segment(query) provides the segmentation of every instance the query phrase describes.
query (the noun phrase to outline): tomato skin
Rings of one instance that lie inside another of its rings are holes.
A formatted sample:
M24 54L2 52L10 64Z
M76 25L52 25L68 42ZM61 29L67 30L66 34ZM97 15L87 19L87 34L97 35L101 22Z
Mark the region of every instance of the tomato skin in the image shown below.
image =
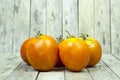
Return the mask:
M90 60L87 66L90 66L88 67L96 65L100 60L102 55L102 49L100 43L94 38L89 37L85 40L89 47L90 53L90 57L91 55Z
M22 59L25 63L29 64L26 54L26 47L28 43L31 39L32 38L29 38L25 40L22 44L20 50L20 54Z
M79 38L69 38L60 43L59 47L59 51L60 57L63 63L69 70L74 71L80 71L87 66L88 63L90 58L89 49L87 45L83 39Z
M33 67L34 68L41 71L47 71L52 69L56 64L58 60L58 46L56 41L50 36L44 35L42 35L37 38L33 38L35 39L30 40L27 46L27 57L29 62Z

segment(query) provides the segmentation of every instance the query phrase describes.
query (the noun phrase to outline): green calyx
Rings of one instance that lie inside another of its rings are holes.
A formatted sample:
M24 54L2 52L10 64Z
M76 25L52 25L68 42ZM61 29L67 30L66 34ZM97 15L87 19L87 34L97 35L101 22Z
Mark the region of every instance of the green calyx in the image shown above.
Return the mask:
M80 33L82 34L78 37L80 37L84 40L87 40L87 36L88 37L90 36L87 34Z
M44 34L41 34L41 32L39 30L35 36L36 38L40 36Z

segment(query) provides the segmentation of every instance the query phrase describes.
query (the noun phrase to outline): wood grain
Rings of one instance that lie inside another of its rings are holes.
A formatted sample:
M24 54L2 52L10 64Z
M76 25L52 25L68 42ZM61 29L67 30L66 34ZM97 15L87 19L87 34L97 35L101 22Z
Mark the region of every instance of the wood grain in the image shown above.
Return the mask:
M14 0L10 0L8 1L4 0L0 0L1 4L0 2L0 37L1 35L0 44L0 53L4 54L5 53L12 53L12 45L13 31L13 13L14 7L13 9L14 4Z
M51 71L47 72L40 72L37 80L57 80L55 79L60 80L65 80L64 73L64 68L55 68Z
M83 33L88 34L89 34L89 35L94 37L94 13L95 15L94 11L94 7L95 9L94 4L94 0L79 0L79 34Z
M102 52L105 53L110 53L110 10L109 12L110 7L109 0L98 0L100 1L95 1L95 38L98 39L98 40L100 43L102 47Z
M64 80L76 80L74 79L78 80L80 79L81 80L92 80L92 78L87 70L88 69L84 69L80 72L73 72L66 70L65 71L65 75L66 79Z
M73 35L77 36L78 34L78 30L79 32L78 27L78 13L77 8L78 10L77 4L77 0L63 0L63 37L64 37L68 36L68 32L67 34L66 30L70 32L71 35Z
M87 68L91 76L92 76L93 80L119 80L119 78L108 68L110 67L107 67L101 60L96 66L89 68Z
M11 71L12 73L14 69L20 64L21 60L18 56L12 55L11 56L11 52L10 54L6 54L0 55L1 56L3 57L1 58L0 59L0 64L1 62L0 69L0 80L6 80L6 78L10 75Z
M111 46L112 54L118 58L120 59L120 13L119 15L120 10L120 6L119 3L120 5L120 0L115 0L117 1L111 0Z
M62 0L48 0L47 3L47 24L46 22L47 26L46 30L47 34L53 36L55 38L61 35L62 35Z
M21 62L17 67L7 78L7 80L35 80L38 73L38 71L37 71L31 67L32 66L25 64L27 63Z
M22 45L23 41L27 39L29 36L29 24L30 10L30 1L28 0L27 1L23 0L15 0L14 7L14 28L13 33L14 31L13 44L13 53L16 54L20 55L18 54L20 50L20 46Z
M47 33L46 32L46 27L47 21L46 23L47 18L46 20L47 16L46 18L47 12L47 0L32 0L31 3L31 13L30 17L31 15L30 26L30 35L31 37L35 36L38 31L39 31L43 34Z

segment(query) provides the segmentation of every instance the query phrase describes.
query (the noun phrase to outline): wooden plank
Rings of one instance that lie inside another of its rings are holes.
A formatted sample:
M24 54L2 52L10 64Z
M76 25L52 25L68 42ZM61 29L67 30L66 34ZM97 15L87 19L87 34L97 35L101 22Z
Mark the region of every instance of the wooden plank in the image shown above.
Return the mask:
M54 37L55 38L61 35L62 35L62 16L63 18L62 13L62 0L47 0L47 24L46 22L47 26L46 31L48 35L50 35Z
M66 79L64 80L92 80L92 79L87 70L88 69L84 69L80 72L73 72L66 70L65 71L65 75Z
M73 35L77 36L79 31L78 22L78 10L77 12L78 9L77 4L77 0L63 0L63 37L64 37L68 36L68 32L67 34L66 30L70 32L71 35Z
M2 56L0 60L1 65L0 66L0 80L5 80L8 76L8 74L9 76L11 72L20 64L21 60L18 56L13 55L9 54L11 55L6 54L8 55L4 54L6 55L0 55L1 56Z
M119 80L119 78L108 68L110 67L108 67L101 61L95 66L90 68L86 68L90 71L89 72L91 75L93 79L94 80Z
M105 54L107 55L104 55L102 59L109 68L118 76L119 76L119 80L120 78L120 60L116 59L116 58L109 54Z
M112 0L111 1L111 44L112 54L118 58L120 59L120 20L119 22L120 18L120 14L119 16L120 9L120 7L119 3L120 5L120 0L114 0L116 1Z
M94 0L79 0L79 34L83 33L88 34L89 34L89 35L94 37L94 13L95 15L94 10Z
M55 68L51 71L47 72L40 72L40 73L37 80L57 80L55 79L60 80L65 80L64 73L64 68Z
M38 31L39 31L44 34L45 33L46 33L45 29L46 31L46 12L47 14L46 8L46 4L47 4L46 0L32 0L31 3L31 18L30 25L31 23L30 30L30 36L35 36Z
M1 42L0 47L0 53L12 53L12 43L13 31L12 33L13 29L13 12L14 6L13 8L14 4L14 0L8 0L10 1L2 0L0 2L0 37L1 35L0 44Z
M95 34L96 40L97 38L100 43L102 47L103 53L110 53L110 13L109 8L110 10L109 3L110 0L97 0L99 1L95 1Z
M39 71L37 71L31 67L32 66L25 64L27 63L22 62L11 74L7 77L7 80L36 80L36 79L38 72Z
M28 38L29 36L29 24L30 10L30 0L15 0L14 7L14 30L13 45L13 53L15 54L19 53L20 47L24 40Z

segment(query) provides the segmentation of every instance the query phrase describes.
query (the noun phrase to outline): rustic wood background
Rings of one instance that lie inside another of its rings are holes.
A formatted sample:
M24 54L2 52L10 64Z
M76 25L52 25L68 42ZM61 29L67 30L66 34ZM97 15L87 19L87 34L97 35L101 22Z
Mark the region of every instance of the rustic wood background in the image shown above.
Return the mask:
M19 54L20 47L23 41L28 38L28 37L33 36L37 33L35 32L41 31L41 33L52 35L53 37L57 37L61 34L65 36L68 34L64 31L67 30L72 34L77 35L81 33L87 33L92 36L99 40L102 46L103 52L103 54L112 54L118 58L120 59L120 9L120 0L0 0L0 54L5 54L9 53L14 54Z

